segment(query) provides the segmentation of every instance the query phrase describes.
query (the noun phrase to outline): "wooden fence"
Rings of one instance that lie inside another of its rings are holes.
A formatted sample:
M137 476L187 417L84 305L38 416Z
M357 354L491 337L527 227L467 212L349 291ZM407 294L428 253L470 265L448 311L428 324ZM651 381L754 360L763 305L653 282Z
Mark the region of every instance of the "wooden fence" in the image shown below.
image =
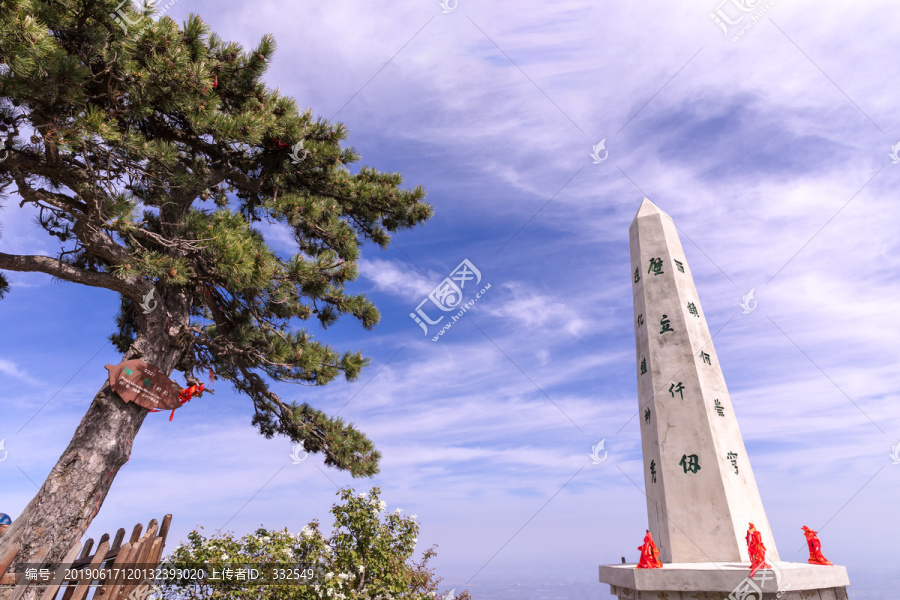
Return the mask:
M94 544L94 539L88 539L83 548L77 541L65 556L51 580L42 580L37 573L37 578L22 584L25 573L6 573L19 550L18 545L14 545L8 553L0 557L0 586L16 584L11 600L20 600L29 586L36 586L38 600L85 600L90 587L98 587L93 600L124 600L133 593L135 598L142 598L150 584L131 580L127 583L122 578L105 580L81 578L77 580L64 578L67 568L82 569L88 572L101 569L126 569L137 566L148 569L160 563L172 516L168 514L164 518L160 527L156 519L151 520L142 537L142 523L135 526L128 542L123 545L125 529L120 527L111 545L109 534L104 534L94 554L90 554ZM44 565L50 547L43 547L29 561L30 566Z

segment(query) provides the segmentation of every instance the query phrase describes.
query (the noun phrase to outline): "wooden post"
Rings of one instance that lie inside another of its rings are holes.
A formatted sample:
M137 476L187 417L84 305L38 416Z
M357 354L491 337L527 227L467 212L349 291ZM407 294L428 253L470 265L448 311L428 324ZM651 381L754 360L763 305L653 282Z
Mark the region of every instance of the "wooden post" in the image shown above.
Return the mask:
M58 592L61 585L64 580L63 576L65 567L75 560L81 547L80 542L75 542L68 552L63 558L60 565L61 570L57 571L56 575L50 585L41 596L41 600L53 600Z

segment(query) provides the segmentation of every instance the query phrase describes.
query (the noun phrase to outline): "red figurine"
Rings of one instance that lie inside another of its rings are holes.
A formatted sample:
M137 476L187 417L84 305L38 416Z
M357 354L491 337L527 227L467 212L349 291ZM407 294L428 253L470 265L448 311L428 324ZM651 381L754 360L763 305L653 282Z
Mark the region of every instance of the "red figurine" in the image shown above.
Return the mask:
M810 556L808 560L808 564L829 565L833 565L821 554L821 544L817 536L817 532L803 525L802 527L809 548Z
M649 530L646 530L646 534L644 539L644 543L638 548L641 552L640 560L636 568L662 568L663 565L659 558L659 551L655 543Z
M765 562L765 555L766 549L762 541L761 533L757 530L751 521L746 537L751 564L750 579L754 576L756 572L759 568L771 568L771 565Z

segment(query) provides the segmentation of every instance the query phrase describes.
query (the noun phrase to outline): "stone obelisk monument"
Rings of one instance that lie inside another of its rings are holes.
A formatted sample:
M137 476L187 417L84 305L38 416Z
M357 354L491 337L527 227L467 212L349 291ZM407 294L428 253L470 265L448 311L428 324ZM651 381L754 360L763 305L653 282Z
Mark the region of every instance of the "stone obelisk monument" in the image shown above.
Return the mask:
M650 529L655 535L663 562L689 563L694 562L750 561L744 536L751 521L761 533L770 559L779 559L695 284L672 219L645 198L630 228L631 261L635 319L638 391L645 483ZM695 510L701 499L706 510Z
M637 569L632 565L600 566L601 581L608 583L620 598L679 598L652 594L704 593L703 598L723 598L741 586L741 577L749 573L749 557L745 536L750 522L761 532L768 562L776 565L768 586L763 581L757 598L775 598L776 592L790 589L807 593L824 591L830 594L808 598L846 598L847 574L843 567L780 562L777 551L694 281L672 219L645 197L630 227L631 273L634 307L639 417L649 526L665 566L661 569Z

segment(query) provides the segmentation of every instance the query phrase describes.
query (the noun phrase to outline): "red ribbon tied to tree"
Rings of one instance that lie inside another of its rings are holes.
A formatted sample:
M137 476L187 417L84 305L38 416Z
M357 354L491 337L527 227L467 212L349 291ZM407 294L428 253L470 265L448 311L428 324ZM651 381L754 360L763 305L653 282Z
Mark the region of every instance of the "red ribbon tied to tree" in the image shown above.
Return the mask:
M189 401L194 397L200 397L205 390L205 385L202 383L193 385L181 390L179 397L180 404L183 405ZM169 421L173 421L175 411L173 408Z

